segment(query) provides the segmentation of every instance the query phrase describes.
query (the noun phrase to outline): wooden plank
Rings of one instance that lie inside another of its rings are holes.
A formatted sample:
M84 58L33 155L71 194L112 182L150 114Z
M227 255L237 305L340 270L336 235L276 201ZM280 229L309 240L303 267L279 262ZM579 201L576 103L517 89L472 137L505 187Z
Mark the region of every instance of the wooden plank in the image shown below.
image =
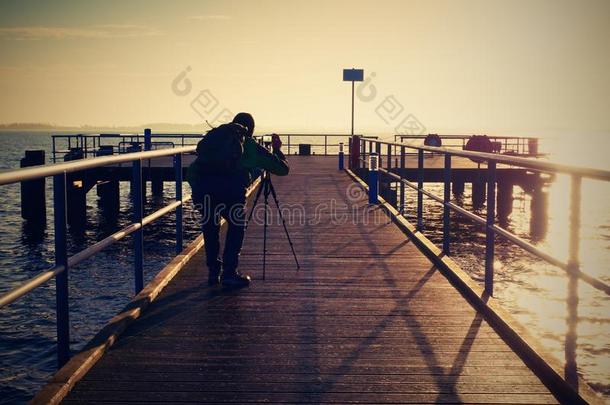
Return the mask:
M148 402L181 402L372 403L557 403L556 399L523 362L416 247L375 207L367 207L365 196L349 199L350 179L336 169L336 159L291 158L291 176L273 179L281 202L304 210L303 220L288 221L289 231L302 266L297 273L283 230L276 217L268 231L267 280L262 280L262 225L250 224L239 268L253 275L254 283L247 289L229 292L207 287L203 253L196 255L141 318L130 327L66 398L65 403ZM334 223L330 212L316 212L317 206L341 201L336 215L344 214L345 222ZM366 215L375 215L375 221L364 222Z

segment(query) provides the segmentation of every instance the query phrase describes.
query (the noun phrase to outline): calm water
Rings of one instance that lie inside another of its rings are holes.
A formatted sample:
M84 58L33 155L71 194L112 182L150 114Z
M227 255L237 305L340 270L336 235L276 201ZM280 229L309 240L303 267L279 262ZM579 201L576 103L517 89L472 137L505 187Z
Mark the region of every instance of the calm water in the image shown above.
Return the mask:
M54 283L49 282L2 311L0 328L0 403L26 402L55 370L55 336ZM498 238L496 257L496 298L558 358L563 359L566 328L566 278L561 270L548 266ZM72 349L79 350L103 324L127 303L133 293L131 238L126 238L73 269L70 274ZM50 181L47 180L48 222L40 237L25 229L20 214L20 185L3 186L0 195L2 210L0 221L0 294L53 265L53 238ZM506 226L512 231L561 258L567 256L569 181L561 176L536 199L515 187L513 211ZM599 391L610 396L610 298L580 282L577 360L580 374ZM608 264L610 257L610 185L586 180L583 185L581 256L583 270L610 283ZM130 222L128 186L121 189L122 211L116 223L108 223L100 213L95 192L88 193L88 221L85 230L71 233L69 247L71 252L79 251ZM174 215L169 215L145 229L145 274L147 281L170 260L174 251ZM460 254L456 259L477 281L482 279L483 269L481 265L484 254L484 230L458 217L452 217L453 226L459 236L453 245ZM2 133L0 137L0 169L17 168L24 149L50 149L49 134ZM589 150L580 149L576 155L566 139L558 138L543 144L542 149L553 153L553 160L609 168L601 148L588 145ZM442 211L439 205L426 201L426 232L435 242L440 240ZM168 203L173 195L173 189L167 184L163 199L154 199L148 192L147 212ZM186 221L186 241L192 240L197 234L196 222ZM470 190L467 186L464 196L456 202L470 209ZM407 193L407 206L414 207L414 194ZM532 217L532 207L545 207ZM190 218L190 207L186 207L185 218Z

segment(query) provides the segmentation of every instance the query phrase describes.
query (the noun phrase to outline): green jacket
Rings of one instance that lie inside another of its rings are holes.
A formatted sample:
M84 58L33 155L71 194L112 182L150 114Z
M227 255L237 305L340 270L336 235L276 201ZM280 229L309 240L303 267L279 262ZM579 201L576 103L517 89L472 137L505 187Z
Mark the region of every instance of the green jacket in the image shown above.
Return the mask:
M247 137L244 142L244 152L239 163L241 170L236 174L242 177L245 185L250 184L251 180L251 171L257 168L264 169L275 175L284 176L289 173L289 168L284 155L280 150L272 153L262 146L257 143L253 138ZM200 162L198 158L188 167L186 179L191 184L200 181L205 175L201 173Z

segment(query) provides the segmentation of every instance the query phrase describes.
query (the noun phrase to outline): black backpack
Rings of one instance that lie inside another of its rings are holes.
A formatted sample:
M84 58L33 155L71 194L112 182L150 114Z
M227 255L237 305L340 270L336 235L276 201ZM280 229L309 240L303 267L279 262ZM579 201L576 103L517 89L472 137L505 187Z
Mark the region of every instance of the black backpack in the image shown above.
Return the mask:
M236 123L228 123L219 126L210 130L198 144L196 149L198 157L197 158L199 168L203 174L231 174L237 172L240 168L239 163L244 153L244 143L247 130L244 126Z

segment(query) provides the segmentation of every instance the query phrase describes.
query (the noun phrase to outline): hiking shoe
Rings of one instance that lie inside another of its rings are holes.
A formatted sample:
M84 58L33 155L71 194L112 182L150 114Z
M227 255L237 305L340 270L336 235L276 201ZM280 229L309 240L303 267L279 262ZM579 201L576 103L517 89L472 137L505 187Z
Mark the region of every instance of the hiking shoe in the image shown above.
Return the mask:
M208 285L210 286L214 286L220 284L222 271L221 269L209 269L208 281Z
M222 283L223 287L228 288L238 288L249 287L251 280L250 276L241 274L237 271L232 272L225 272L222 278Z

